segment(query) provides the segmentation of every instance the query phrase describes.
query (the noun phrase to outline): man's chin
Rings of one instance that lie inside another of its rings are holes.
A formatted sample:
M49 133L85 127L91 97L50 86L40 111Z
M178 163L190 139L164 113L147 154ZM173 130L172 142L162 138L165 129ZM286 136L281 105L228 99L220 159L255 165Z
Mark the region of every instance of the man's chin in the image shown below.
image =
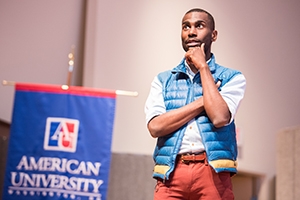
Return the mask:
M193 46L184 46L183 48L185 51L186 52L195 47Z
M193 48L200 47L200 45L191 45L186 47L188 48L186 49L192 49Z

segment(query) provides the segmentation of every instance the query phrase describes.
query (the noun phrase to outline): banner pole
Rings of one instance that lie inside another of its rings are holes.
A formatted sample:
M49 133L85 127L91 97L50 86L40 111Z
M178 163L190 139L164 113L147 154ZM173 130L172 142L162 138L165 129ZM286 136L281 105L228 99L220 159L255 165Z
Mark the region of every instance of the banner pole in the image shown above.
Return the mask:
M8 81L4 80L2 81L2 85L7 86L14 86L15 84L16 83L12 81Z
M117 95L128 96L136 97L138 96L138 92L134 91L117 90L116 90L115 92ZM3 80L2 83L3 86L14 86L16 83L13 81L9 81ZM61 89L68 90L69 86L67 85L62 85L61 87L63 88Z
M74 67L75 59L75 45L73 45L72 44L71 51L68 55L69 61L68 63L69 65L68 71L67 84L65 85L70 86L71 84L71 80Z

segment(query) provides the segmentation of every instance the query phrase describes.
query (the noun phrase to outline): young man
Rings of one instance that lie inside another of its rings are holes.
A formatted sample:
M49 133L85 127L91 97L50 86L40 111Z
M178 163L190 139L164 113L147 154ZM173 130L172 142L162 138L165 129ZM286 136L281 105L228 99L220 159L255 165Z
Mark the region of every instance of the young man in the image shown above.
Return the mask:
M173 69L161 73L153 80L148 98L145 107L146 118L148 129L152 137L157 138L157 143L153 156L155 163L153 176L157 181L154 196L155 200L202 200L235 199L232 190L231 175L236 173L237 148L236 143L234 118L245 91L246 81L241 72L218 65L215 61L215 57L211 52L211 44L217 40L218 33L215 29L214 19L211 14L202 9L195 8L188 11L183 17L181 35L183 48L186 52L184 58L178 66Z

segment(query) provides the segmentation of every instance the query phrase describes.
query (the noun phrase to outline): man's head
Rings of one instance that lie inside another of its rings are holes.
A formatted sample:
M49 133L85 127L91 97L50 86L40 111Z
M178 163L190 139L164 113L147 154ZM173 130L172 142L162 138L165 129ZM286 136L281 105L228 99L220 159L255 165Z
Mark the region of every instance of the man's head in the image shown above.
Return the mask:
M190 48L197 46L199 46L203 43L205 43L205 52L207 55L211 53L211 46L212 42L216 41L217 37L217 32L215 29L215 24L213 16L211 14L204 10L199 8L195 8L186 12L182 20L182 33L181 31L182 44L183 48L186 52Z

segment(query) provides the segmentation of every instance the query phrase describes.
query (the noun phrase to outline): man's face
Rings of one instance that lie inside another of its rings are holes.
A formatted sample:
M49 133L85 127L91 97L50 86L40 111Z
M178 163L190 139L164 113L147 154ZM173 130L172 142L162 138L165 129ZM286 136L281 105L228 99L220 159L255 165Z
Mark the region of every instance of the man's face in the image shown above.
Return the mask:
M210 26L210 22L206 13L202 12L192 12L187 14L183 17L182 24L182 30L181 34L183 50L188 51L189 48L199 46L199 48L202 43L205 43L205 54L210 53L211 45L212 42L216 40L217 34L216 30L211 30Z

